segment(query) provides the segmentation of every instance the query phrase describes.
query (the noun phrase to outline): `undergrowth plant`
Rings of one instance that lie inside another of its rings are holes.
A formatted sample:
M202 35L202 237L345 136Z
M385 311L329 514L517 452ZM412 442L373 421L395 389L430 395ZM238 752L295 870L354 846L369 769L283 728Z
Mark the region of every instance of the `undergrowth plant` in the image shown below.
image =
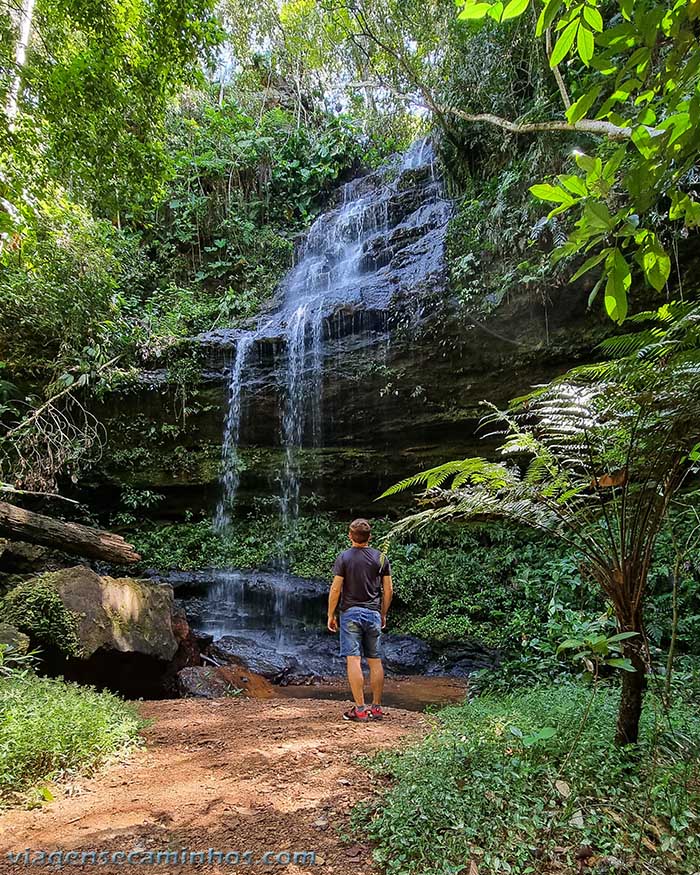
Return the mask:
M112 694L56 679L42 678L29 674L13 674L9 677L0 677L0 712L4 715L0 725L0 806L18 801L18 794L28 793L41 784L93 771L110 757L137 743L140 729L145 723L134 708Z
M443 709L435 716L433 730L424 741L401 751L383 753L372 763L374 772L393 781L373 805L355 812L355 825L364 831L370 816L369 833L378 845L374 858L389 873L404 875L445 875L462 872L511 873L515 875L553 871L573 872L584 865L602 871L691 873L700 865L700 831L697 824L700 730L696 706L679 700L667 713L658 698L650 696L645 705L638 749L618 748L612 744L618 695L609 685L601 687L592 699L590 688L569 682L530 691L478 697L467 704Z

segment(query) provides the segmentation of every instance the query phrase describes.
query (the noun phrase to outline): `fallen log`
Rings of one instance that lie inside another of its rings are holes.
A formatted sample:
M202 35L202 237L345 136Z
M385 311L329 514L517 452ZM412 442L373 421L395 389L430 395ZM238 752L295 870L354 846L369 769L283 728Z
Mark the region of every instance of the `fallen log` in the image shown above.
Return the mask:
M11 538L54 548L73 554L119 564L131 564L140 560L140 555L120 536L105 530L97 529L76 523L61 521L45 515L37 513L0 501L0 533Z

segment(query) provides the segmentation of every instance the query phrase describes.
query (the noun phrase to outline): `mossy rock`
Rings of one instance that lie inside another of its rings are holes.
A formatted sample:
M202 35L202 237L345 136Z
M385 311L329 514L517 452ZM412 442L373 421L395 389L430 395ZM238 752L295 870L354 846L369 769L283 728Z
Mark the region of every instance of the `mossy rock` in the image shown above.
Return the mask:
M5 645L10 647L15 651L22 654L28 653L30 641L29 636L20 631L15 627L7 623L0 622L0 646Z
M173 592L171 587L140 579L101 577L89 568L77 566L43 575L43 580L50 583L57 590L66 609L77 617L77 630L84 658L88 658L100 649L143 654L170 661L177 649L177 642L172 630Z

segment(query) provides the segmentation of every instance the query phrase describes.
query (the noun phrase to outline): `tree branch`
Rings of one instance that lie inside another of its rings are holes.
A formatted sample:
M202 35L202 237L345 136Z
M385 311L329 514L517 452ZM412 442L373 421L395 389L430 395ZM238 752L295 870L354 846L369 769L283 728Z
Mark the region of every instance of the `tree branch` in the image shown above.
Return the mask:
M392 93L396 98L419 106L440 116L450 115L472 123L486 123L516 134L525 134L543 132L569 132L588 133L618 141L630 139L632 131L631 127L622 127L605 120L583 119L572 124L566 121L553 119L535 122L515 122L490 113L468 113L458 108L437 103L421 88L422 102L413 95L402 94L384 82L363 82L350 83L351 88L382 88ZM656 129L648 128L651 134L657 133Z
M528 123L513 122L490 113L469 114L457 108L441 106L442 113L451 114L468 122L484 122L518 134L542 132L574 132L589 133L601 136L605 136L612 140L625 140L631 137L632 130L628 127L621 127L605 120L583 119L572 124L566 121L552 120Z

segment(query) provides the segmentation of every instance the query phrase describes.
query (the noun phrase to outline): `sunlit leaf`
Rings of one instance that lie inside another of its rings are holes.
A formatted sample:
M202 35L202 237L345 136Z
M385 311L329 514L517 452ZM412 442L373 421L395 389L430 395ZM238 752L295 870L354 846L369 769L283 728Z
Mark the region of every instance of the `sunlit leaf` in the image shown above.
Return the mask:
M530 0L510 0L505 7L501 20L504 21L518 17L528 8Z
M567 25L559 37L550 57L550 67L555 67L559 65L568 54L574 42L579 26L578 20L574 20Z

